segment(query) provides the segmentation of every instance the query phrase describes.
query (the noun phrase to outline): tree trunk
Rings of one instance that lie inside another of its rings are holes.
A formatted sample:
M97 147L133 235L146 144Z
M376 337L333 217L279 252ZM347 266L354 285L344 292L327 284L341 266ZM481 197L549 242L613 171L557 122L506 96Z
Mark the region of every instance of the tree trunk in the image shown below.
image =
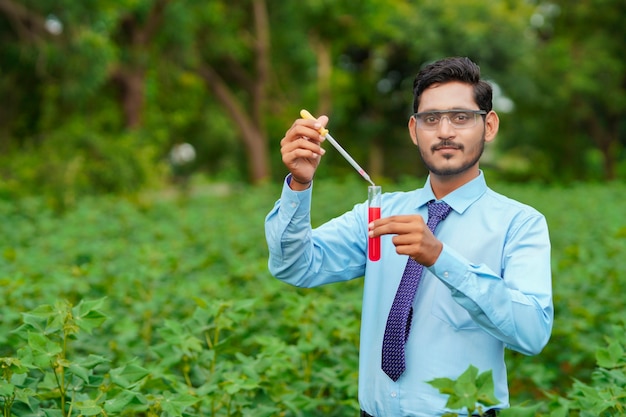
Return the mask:
M590 133L594 142L603 155L603 163L604 175L606 180L615 180L617 176L616 170L617 160L619 153L620 144L618 130L619 132L619 121L614 118L610 118L604 121L608 127L603 126L601 122L597 119L591 119L590 124Z
M254 70L252 75L247 76L246 71L233 61L230 68L221 68L226 72L237 75L242 81L237 87L245 93L248 99L241 99L231 86L224 79L214 67L207 63L198 67L198 72L217 99L223 106L239 133L245 148L248 164L250 182L258 184L268 179L270 175L270 168L268 150L268 140L265 127L265 112L267 105L267 88L270 70L270 34L268 14L265 0L253 0L254 30Z
M246 111L235 95L221 77L212 67L206 65L198 69L199 74L205 81L210 90L212 90L219 102L221 102L239 133L245 148L249 169L249 174L251 182L256 183L260 183L269 178L269 163L267 145L267 138L253 119Z
M124 48L130 50L130 57L128 62L120 63L119 67L112 72L111 78L120 88L120 100L126 128L135 129L141 126L144 106L145 77L147 62L145 56L148 49L162 23L166 7L171 0L157 0L153 5L150 11L145 19L140 19L136 16L131 14L122 19L118 28L120 41L126 44Z
M124 116L125 127L129 129L135 129L141 126L142 122L142 116L144 104L144 85L145 81L144 71L140 69L123 70L121 69L112 74L112 78L119 87L120 95L120 99Z
M45 18L29 10L19 2L8 0L0 0L0 14L5 16L17 35L26 42L33 43L37 43L49 34L45 26Z
M317 82L319 94L319 104L315 116L323 114L329 115L332 105L331 77L332 73L332 60L330 46L318 37L313 35L311 42L317 58Z

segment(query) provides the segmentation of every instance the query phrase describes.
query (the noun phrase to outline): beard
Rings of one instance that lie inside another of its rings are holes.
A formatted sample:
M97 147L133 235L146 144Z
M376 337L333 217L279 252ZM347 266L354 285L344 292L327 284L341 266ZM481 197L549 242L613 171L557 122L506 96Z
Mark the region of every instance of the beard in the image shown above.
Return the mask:
M457 167L451 167L439 168L434 165L429 158L425 157L422 148L419 148L419 153L422 160L427 169L432 173L439 176L450 176L460 174L468 170L478 163L484 151L485 143L485 135L483 134L479 146L476 150L475 154L471 155L471 159L463 162L463 164ZM431 154L441 147L451 147L462 151L465 149L464 145L445 140L431 147ZM450 159L447 156L446 159Z

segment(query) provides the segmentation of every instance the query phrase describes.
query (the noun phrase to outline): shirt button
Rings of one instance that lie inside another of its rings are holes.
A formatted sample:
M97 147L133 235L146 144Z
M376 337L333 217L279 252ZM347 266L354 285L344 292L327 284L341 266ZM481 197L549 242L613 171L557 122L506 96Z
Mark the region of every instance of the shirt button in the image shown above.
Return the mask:
M395 398L396 396L397 398L397 393L394 391L391 392L391 397Z
M298 205L294 202L292 202L291 205L292 208L294 208Z
M444 278L448 278L449 275L447 271L443 273Z

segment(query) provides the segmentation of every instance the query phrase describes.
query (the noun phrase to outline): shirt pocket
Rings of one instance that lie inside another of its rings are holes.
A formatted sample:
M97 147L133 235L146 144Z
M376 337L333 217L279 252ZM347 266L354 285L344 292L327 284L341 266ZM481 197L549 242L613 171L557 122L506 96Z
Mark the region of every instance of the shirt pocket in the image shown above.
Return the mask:
M431 309L433 316L457 330L466 330L479 328L479 325L475 322L467 311L461 306L455 302L451 295L450 290L442 283L437 286Z

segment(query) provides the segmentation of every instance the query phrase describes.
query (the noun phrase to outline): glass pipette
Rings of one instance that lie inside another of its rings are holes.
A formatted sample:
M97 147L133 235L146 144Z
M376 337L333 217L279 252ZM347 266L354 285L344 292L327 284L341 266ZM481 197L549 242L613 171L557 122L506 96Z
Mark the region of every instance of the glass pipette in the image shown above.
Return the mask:
M330 135L328 130L324 128L320 128L319 131L337 150L363 178L369 182L373 186L375 185L368 174L356 162L338 143L334 138ZM315 120L311 113L304 109L300 111L301 118Z

